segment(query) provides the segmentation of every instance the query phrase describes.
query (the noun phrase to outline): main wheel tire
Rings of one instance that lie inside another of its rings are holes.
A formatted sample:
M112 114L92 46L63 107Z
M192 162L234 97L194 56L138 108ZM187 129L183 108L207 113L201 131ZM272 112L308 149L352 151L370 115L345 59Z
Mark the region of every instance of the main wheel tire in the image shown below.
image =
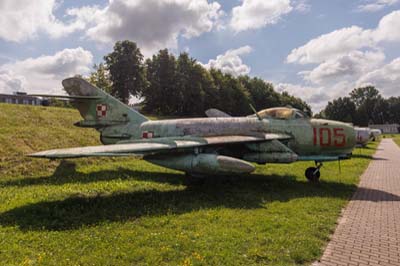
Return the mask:
M313 167L310 167L306 169L305 172L305 176L310 182L311 180L313 175L314 169Z
M320 171L315 167L310 167L306 169L305 174L306 178L311 182L318 182L320 177Z

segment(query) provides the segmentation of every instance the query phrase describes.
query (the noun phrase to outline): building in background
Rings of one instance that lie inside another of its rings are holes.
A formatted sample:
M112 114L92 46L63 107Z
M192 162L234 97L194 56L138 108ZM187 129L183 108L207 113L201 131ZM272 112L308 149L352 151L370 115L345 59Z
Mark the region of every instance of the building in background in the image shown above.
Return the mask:
M400 133L400 125L398 124L371 124L370 123L369 128L374 129L379 129L385 134L395 134Z
M0 103L20 104L31 105L40 105L42 104L42 100L36 97L27 95L27 93L23 92L16 92L13 94L0 94Z

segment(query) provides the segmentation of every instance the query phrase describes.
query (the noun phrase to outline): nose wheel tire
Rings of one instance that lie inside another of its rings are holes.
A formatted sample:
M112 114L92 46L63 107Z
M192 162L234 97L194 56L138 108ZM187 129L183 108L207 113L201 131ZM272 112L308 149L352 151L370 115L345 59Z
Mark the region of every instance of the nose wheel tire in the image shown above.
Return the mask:
M311 182L318 182L320 178L320 172L319 168L315 167L310 167L306 169L305 174L306 178Z

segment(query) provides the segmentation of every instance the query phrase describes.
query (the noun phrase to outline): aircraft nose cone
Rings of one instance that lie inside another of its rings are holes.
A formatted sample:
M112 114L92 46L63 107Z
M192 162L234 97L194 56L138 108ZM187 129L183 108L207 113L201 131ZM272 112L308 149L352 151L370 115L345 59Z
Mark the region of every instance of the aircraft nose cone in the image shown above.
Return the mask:
M344 128L346 136L347 136L347 147L352 148L356 145L355 141L356 137L356 132L353 126L349 124L345 123L341 123L343 128Z

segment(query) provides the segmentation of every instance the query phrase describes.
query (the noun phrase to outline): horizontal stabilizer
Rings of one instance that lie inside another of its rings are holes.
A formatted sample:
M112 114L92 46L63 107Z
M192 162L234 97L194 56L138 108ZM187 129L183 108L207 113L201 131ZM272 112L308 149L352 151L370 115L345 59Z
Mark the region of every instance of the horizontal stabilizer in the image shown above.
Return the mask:
M105 97L99 96L89 96L71 95L55 95L37 94L30 94L29 96L41 97L50 98L68 99L83 100L95 100L102 99Z
M208 109L205 113L207 117L216 117L221 118L226 117L224 118L230 117L231 117L231 116L224 112L220 110L213 108L209 109Z

